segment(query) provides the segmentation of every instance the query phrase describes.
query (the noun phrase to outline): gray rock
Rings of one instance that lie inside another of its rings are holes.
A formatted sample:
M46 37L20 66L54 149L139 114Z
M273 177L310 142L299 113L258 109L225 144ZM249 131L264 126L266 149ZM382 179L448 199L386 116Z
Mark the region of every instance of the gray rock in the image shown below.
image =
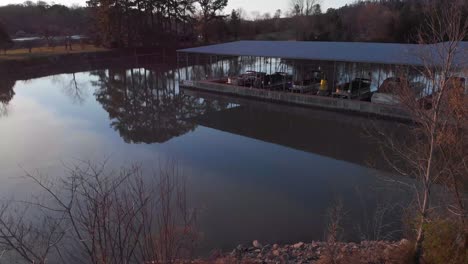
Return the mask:
M235 250L236 250L236 251L241 253L246 251L248 249L246 247L241 244L237 246Z
M303 242L300 242L295 244L294 243L293 248L298 249L302 248L304 244Z
M410 241L406 239L402 239L399 243L400 245L405 246L409 245L410 243Z
M254 240L252 243L253 247L258 248L262 248L263 247L261 243L257 240Z

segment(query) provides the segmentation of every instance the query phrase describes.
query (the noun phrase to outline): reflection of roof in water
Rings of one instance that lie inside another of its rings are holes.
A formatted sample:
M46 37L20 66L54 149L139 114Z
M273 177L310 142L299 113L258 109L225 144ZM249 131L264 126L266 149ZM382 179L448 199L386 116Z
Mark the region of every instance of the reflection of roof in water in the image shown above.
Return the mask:
M338 42L294 41L238 41L234 42L192 48L179 50L179 52L209 54L223 55L242 56L274 57L278 58L311 60L328 61L352 62L373 63L404 65L425 65L424 60L421 58L431 54L433 58L438 57L438 52L444 48L444 43L440 43L432 45L403 44L389 43ZM461 49L468 49L468 42L460 42ZM459 54L459 63L465 63L463 54Z
M272 111L263 106L246 105L222 111L209 113L198 117L194 120L200 125L227 132L308 152L369 167L375 167L381 169L388 169L381 155L376 141L366 135L366 128L362 125L365 118L308 109L302 109L302 112L294 113L288 111L288 106L275 105L276 111Z

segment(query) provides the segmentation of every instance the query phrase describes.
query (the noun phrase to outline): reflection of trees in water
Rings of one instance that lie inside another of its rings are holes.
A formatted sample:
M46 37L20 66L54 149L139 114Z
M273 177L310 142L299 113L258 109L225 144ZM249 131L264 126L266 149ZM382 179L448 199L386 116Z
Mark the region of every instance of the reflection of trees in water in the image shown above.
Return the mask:
M189 119L203 114L207 111L223 109L227 106L216 102L205 101L176 92L176 81L173 71L167 72L161 72L145 69L139 69L125 70L116 70L102 71L94 72L100 79L92 84L98 87L95 93L97 100L109 114L112 121L111 125L123 138L128 143L145 143L164 142L193 130L197 126Z
M235 58L228 60L228 67L229 65L228 71L228 75L231 76L237 76L241 74L242 70L242 65L239 61L239 58L235 57L237 58Z
M9 103L13 98L15 94L13 88L15 85L16 81L11 79L5 78L0 78L0 117L8 114L8 105Z
M80 105L84 104L86 100L89 95L87 87L83 82L79 82L77 79L76 73L70 73L72 74L60 75L56 75L52 76L52 81L61 87L64 94L71 99L72 103Z
M64 92L72 99L73 103L80 104L80 105L84 103L86 99L87 95L85 90L81 87L76 78L75 73L72 73L70 81L64 85Z
M185 74L181 79L194 80L199 80L217 78L222 78L228 76L236 76L244 72L248 69L253 69L255 61L250 59L246 59L246 63L242 62L240 57L233 57L223 58L215 56L207 57L203 59L199 64L192 65L185 68L181 69L181 73Z

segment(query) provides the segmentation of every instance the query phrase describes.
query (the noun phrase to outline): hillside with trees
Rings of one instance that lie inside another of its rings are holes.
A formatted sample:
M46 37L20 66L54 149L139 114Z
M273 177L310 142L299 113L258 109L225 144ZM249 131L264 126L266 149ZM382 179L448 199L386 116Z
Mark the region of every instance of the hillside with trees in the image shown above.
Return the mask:
M222 42L243 39L278 40L387 42L410 43L416 42L416 34L425 23L426 5L424 0L385 0L361 1L335 9L322 10L319 0L290 0L288 10L277 10L274 14L254 12L248 14L244 9L232 10L224 10L229 0L89 0L86 7L73 6L69 7L40 1L36 3L29 1L19 5L9 5L0 7L0 20L5 26L7 31L12 38L34 36L46 39L54 36L77 35L87 35L93 43L108 47L135 47L172 46L176 43L186 45L193 45L197 43ZM468 2L464 2L462 10L464 17L468 17ZM433 0L437 3L443 4L443 0Z
M314 41L390 42L397 43L415 43L417 32L424 27L426 15L429 11L426 1L420 0L389 0L361 1L335 9L333 7L323 12L318 0L291 0L290 9L285 11L277 10L273 16L269 13L259 14L249 20L242 18L241 27L232 27L232 19L225 23L231 27L232 36L242 31L240 38L245 39L297 40ZM468 17L468 2L462 2L464 17ZM440 6L445 2L441 0L435 0ZM240 11L233 11L238 15ZM286 14L285 18L280 14Z
M68 7L63 5L55 4L51 4L41 1L35 3L28 1L20 5L8 5L0 7L0 20L5 25L9 35L13 38L18 38L34 36L55 36L71 34L75 35L86 34L89 27L89 15L86 8L77 6Z

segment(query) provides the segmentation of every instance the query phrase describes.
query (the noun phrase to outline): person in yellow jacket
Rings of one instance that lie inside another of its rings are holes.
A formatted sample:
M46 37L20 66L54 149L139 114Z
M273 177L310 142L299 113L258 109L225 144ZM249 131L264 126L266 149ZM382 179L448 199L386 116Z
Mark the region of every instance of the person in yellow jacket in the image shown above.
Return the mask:
M328 82L326 77L324 76L323 76L320 83L320 87L318 92L317 95L320 95L324 96L328 95Z

